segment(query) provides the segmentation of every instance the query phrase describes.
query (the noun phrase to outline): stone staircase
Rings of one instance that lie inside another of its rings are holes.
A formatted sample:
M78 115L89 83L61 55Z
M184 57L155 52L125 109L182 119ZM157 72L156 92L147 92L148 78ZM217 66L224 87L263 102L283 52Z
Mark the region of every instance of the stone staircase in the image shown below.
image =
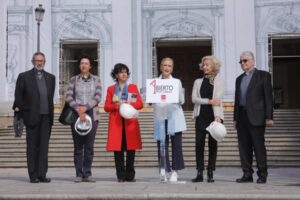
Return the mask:
M275 126L266 129L266 143L268 154L268 165L272 167L300 167L300 110L275 110L274 115ZM73 167L73 143L69 126L62 126L57 120L58 114L55 115L56 119L53 128L50 142L49 155L49 167ZM26 167L26 145L25 134L20 138L14 138L13 127L5 129L0 129L0 168L9 167ZM153 112L141 112L139 117L142 131L143 149L136 152L136 166L145 167L157 166L157 152L156 143L153 137ZM225 122L228 132L225 141L219 143L218 150L217 166L229 166L231 167L240 166L236 132L233 127L231 111L225 111ZM108 113L101 113L101 120L99 125L95 143L95 154L93 166L98 167L109 167L114 166L113 153L105 150L107 134ZM195 166L195 132L194 123L191 119L192 113L187 111L185 114L188 126L188 130L183 133L183 145L184 157L186 166Z

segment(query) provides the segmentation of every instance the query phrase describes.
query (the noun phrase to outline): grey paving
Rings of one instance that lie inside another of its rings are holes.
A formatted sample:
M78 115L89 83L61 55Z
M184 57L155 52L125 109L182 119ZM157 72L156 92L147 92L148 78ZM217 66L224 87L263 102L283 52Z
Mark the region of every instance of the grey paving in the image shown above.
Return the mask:
M134 183L117 183L114 168L93 168L93 177L98 181L95 183L73 183L74 173L74 168L50 168L48 174L52 181L51 183L45 183L33 184L28 182L27 171L25 168L4 168L0 169L0 199L78 199L82 200L89 199L94 200L99 199L103 200L108 199L112 200L117 199L121 200L130 199L227 199L241 199L246 200L254 199L275 200L284 199L289 200L300 199L300 168L273 168L269 170L269 176L267 184L258 184L254 183L240 184L236 183L235 179L241 176L241 170L238 168L224 168L218 168L215 174L216 183L191 183L190 181L196 173L195 169L189 168L183 170L179 172L179 178L181 182L177 184L163 183L159 183L158 170L155 168L136 168L136 177L137 181ZM254 176L255 180L258 177Z

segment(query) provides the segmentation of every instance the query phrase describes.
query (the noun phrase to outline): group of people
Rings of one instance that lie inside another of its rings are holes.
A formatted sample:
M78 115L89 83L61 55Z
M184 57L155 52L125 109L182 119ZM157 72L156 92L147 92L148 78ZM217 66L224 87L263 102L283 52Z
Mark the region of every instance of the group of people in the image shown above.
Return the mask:
M244 73L236 79L236 86L234 112L234 123L237 130L240 158L243 174L241 178L236 179L237 183L253 182L253 171L252 167L253 151L255 154L258 171L257 183L266 183L268 174L266 152L264 135L265 127L273 124L273 108L271 78L270 74L255 67L255 58L251 51L241 53L239 62ZM48 182L52 180L46 176L48 168L48 149L54 110L53 101L55 86L55 76L45 71L45 54L38 52L32 56L33 69L20 74L17 80L13 110L23 116L26 129L27 155L27 164L30 183ZM107 88L104 110L109 113L108 134L106 150L114 152L117 182L135 182L135 170L134 165L135 151L142 148L141 136L138 118L123 118L119 110L122 103L128 103L137 110L143 109L143 102L140 94L137 85L128 83L130 72L128 67L124 64L118 62L111 71L111 76L115 83ZM196 161L197 175L191 182L204 182L203 172L205 168L204 159L205 139L208 134L208 147L207 182L214 182L213 173L216 168L217 149L218 143L205 129L214 121L223 123L224 117L222 100L224 84L219 75L221 64L218 58L212 55L203 57L199 66L205 76L194 81L192 93L192 101L194 105L193 115L196 131ZM94 143L100 115L98 105L101 100L102 91L100 81L98 77L90 73L93 66L93 60L88 56L82 56L79 61L80 74L71 78L68 84L66 95L66 101L75 112L77 117L84 122L88 115L92 120L92 127L90 132L83 136L76 133L75 122L71 124L72 135L74 147L74 162L76 173L75 182L95 182L91 170L94 154ZM182 147L182 135L186 128L186 122L182 107L185 101L183 89L181 81L172 76L174 61L170 58L163 58L160 64L160 73L159 79L176 79L179 83L179 103L158 103L152 104L154 111L154 137L157 141L160 181L178 182L178 171L185 168ZM172 161L170 164L169 151L169 140L171 140Z

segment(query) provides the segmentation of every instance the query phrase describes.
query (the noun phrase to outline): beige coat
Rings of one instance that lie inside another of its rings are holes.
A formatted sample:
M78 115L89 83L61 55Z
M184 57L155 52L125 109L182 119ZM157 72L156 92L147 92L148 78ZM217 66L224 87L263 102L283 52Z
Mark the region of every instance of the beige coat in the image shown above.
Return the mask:
M193 118L193 119L199 116L200 112L201 104L208 104L209 99L207 98L201 98L200 91L201 86L203 81L203 78L199 78L194 81L193 89L192 94L192 102L194 103ZM220 79L219 75L217 75L214 80L213 97L213 99L222 99L223 93L223 88L224 84L222 80ZM223 105L221 102L221 106L213 106L213 110L215 118L217 116L224 120L224 116Z

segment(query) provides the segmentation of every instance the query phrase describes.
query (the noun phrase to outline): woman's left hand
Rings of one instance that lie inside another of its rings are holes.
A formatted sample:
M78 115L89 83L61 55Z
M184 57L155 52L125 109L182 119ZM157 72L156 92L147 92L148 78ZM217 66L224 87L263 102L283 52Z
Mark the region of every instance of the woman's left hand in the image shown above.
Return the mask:
M79 114L82 114L86 112L87 110L86 106L79 106L78 109Z
M218 116L216 116L215 119L215 121L221 123L221 118Z

